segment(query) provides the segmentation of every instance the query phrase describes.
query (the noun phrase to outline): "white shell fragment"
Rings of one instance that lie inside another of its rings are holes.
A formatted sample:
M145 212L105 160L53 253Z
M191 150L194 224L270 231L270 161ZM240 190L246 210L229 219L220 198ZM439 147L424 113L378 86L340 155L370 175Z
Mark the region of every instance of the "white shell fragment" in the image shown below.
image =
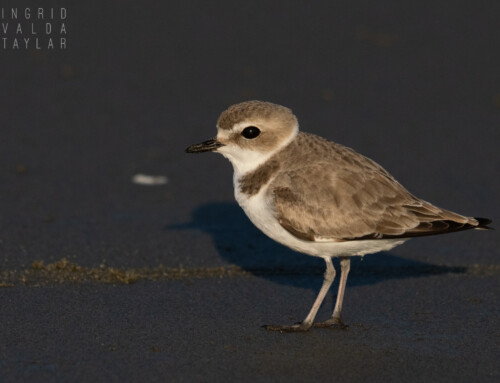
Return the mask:
M168 180L169 179L165 176L149 175L141 174L137 174L132 177L132 182L136 184L145 185L162 185L167 184Z

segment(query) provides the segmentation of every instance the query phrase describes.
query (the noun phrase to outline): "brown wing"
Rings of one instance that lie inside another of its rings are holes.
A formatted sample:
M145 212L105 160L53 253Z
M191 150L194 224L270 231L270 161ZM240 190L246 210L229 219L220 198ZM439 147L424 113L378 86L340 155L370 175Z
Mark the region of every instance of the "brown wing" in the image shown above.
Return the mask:
M438 234L475 227L479 224L474 218L470 218L439 208L412 195L379 165L349 149L345 148L356 160L342 163L318 162L303 166L296 166L293 170L282 173L274 179L268 190L278 220L285 229L298 238L311 241L344 241L358 239L370 239L399 238Z

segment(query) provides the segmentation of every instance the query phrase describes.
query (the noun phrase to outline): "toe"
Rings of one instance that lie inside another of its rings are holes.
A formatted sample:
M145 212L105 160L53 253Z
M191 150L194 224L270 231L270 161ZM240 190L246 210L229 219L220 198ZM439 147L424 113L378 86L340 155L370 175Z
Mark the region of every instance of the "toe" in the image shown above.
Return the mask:
M337 329L348 330L349 326L343 323L340 319L336 319L330 318L329 320L322 322L317 322L312 324L312 327L317 328L333 328Z
M279 326L269 325L263 326L269 331L290 332L304 332L308 331L311 326L310 324L299 323L294 325L288 326Z

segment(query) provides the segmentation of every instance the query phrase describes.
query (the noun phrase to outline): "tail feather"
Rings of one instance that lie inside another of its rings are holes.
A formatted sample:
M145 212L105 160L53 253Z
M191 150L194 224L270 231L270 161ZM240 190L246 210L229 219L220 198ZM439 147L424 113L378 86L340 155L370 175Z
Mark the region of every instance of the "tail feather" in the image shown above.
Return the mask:
M493 230L493 228L488 226L486 226L493 222L492 221L491 219L478 217L473 217L478 221L478 225L474 228L476 229L489 230Z

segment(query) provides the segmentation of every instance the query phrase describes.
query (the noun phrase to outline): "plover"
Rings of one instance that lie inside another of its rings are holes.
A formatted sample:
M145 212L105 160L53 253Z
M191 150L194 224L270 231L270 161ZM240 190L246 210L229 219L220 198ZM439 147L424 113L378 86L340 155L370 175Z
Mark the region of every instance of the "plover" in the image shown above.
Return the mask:
M350 267L350 257L363 255L391 249L414 237L441 234L470 229L488 229L489 219L464 216L435 206L411 194L379 164L349 148L312 134L299 132L298 120L289 108L275 104L261 101L248 101L231 106L221 114L217 122L217 137L186 148L187 153L216 152L229 159L235 169L233 178L235 198L251 221L270 238L296 251L325 259L326 265L322 287L307 317L298 324L286 326L265 326L269 330L286 332L305 331L312 327L346 326L341 322L341 312L346 283ZM314 322L316 314L335 277L336 272L332 262L333 257L340 258L341 273L336 303L331 318L322 322Z

